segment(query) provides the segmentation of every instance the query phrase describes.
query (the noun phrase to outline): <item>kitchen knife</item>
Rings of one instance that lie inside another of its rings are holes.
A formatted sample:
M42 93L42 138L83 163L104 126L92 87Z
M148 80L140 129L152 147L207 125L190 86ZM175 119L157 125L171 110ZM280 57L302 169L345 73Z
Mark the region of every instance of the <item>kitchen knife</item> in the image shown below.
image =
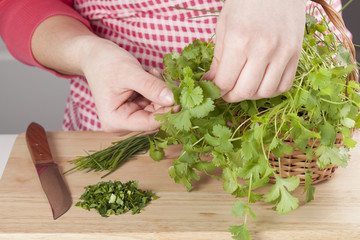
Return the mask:
M28 127L26 131L26 139L29 150L40 180L43 190L47 197L51 207L53 215L54 220L58 218L62 215L71 207L72 203L71 195L57 166L52 157L47 139L46 133L43 127L37 123L33 122Z

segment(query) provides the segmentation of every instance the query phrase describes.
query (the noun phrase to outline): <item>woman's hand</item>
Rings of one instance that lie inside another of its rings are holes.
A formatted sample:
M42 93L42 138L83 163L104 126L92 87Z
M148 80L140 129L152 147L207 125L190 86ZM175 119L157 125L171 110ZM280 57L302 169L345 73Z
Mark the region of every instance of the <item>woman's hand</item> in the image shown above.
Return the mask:
M216 41L213 62L209 72L203 77L213 81L220 89L224 100L231 102L237 102L243 100L273 97L287 91L291 88L296 71L301 50L305 24L305 16L306 0L227 0L220 14L216 28Z
M88 82L92 93L103 130L121 134L131 131L139 131L156 130L161 123L154 120L154 114L169 111L174 103L173 95L164 82L155 71L146 72L137 60L130 54L111 41L101 38L92 33L84 24L73 18L61 15L57 15L45 19L36 29L31 40L31 49L36 60L42 65L63 74L85 76Z
M147 72L145 71L135 57L115 44L107 40L95 37L89 40L85 49L81 63L82 68L94 98L99 118L104 131L120 133L125 133L129 131L139 131L154 130L160 127L160 123L154 119L154 114L159 113L163 113L169 111L174 103L172 92L167 87L165 82L159 78L159 74L154 70Z

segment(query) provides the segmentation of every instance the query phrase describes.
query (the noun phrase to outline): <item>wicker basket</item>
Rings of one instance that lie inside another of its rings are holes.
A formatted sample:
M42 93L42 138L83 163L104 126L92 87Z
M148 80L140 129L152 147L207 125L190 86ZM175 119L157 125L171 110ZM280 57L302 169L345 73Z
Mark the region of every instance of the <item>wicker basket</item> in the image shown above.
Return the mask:
M271 166L275 169L275 173L283 177L296 176L300 178L300 185L305 185L305 171L312 171L312 184L314 184L330 179L333 175L337 167L332 165L321 169L317 164L315 154L312 160L307 160L305 154L302 150L296 149L290 154L287 154L279 160L280 159L271 153L269 159ZM343 145L342 134L338 132L335 144L338 148ZM313 141L309 141L308 146L313 146L314 151L319 145L318 141L313 145ZM283 141L292 147L295 143L291 139ZM275 177L271 177L270 180L271 183L275 183ZM280 173L279 166L279 162L281 166L281 171Z
M312 184L314 184L330 179L333 175L338 166L330 166L320 169L316 162L316 155L311 160L307 160L304 152L296 148L291 154L285 155L280 160L274 155L270 153L269 161L272 166L280 176L285 177L296 176L300 178L300 185L305 185L305 171L313 171L312 178ZM343 38L343 44L350 52L352 56L352 62L355 63L355 50L352 42L346 34L345 29L345 25L342 18L328 3L323 0L311 0L314 2L320 4L325 11L330 20L339 31ZM343 145L342 137L341 133L338 133L335 144L338 148ZM348 84L349 80L356 80L356 73L354 70L347 78L346 84ZM310 140L307 146L313 146L315 152L318 145L319 147L319 142L315 143L314 146L312 141ZM285 143L292 146L294 145L293 139L289 139L284 141ZM275 183L275 177L271 177L270 180L271 183ZM281 174L279 171L279 164L281 164Z

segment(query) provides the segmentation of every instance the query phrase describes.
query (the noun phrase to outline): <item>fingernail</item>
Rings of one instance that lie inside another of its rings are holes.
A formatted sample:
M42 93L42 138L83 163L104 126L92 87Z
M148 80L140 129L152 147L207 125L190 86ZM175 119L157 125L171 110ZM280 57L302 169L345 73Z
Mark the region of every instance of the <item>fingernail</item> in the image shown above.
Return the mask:
M159 96L161 102L167 105L172 105L174 103L173 94L168 88L164 88L161 92Z
M179 105L175 106L174 105L172 112L172 113L176 113L180 111L181 110L181 106Z

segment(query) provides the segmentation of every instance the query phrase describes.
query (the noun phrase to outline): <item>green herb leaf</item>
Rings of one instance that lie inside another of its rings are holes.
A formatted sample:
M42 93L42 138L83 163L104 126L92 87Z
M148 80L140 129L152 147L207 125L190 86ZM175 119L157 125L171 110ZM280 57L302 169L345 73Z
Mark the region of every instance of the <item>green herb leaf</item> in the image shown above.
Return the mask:
M185 109L182 109L180 112L173 114L170 115L168 119L176 129L180 130L189 131L192 125L190 119L190 115L191 117L190 111Z
M243 201L240 200L236 202L235 203L232 208L232 212L234 216L239 217L241 217L245 215L247 208L247 203L246 203Z
M305 183L304 192L306 192L306 199L305 201L306 203L311 201L314 200L315 187L311 185L312 180L312 176L313 172L311 171L306 171L305 174Z
M209 98L205 98L203 102L200 104L190 109L189 109L191 117L202 118L208 116L210 112L214 110L215 108L213 100L212 100Z
M184 88L181 93L180 100L181 105L185 108L192 108L195 106L200 104L203 100L202 90L199 86L193 89L189 88Z
M233 194L238 188L239 184L237 180L237 174L229 168L223 168L222 176L223 182L223 187L225 191L231 194Z
M338 50L337 59L341 65L347 65L351 64L351 55L349 51L350 50L348 50L344 47L343 46L339 46Z
M324 68L321 68L317 71L319 72L314 72L309 75L309 80L312 84L312 87L316 90L322 89L327 87L331 78L332 74L330 71Z
M199 84L203 91L203 93L204 97L214 99L212 100L219 98L220 96L220 90L213 82L209 81L200 81Z
M235 225L230 227L229 231L231 232L233 236L232 238L236 240L250 240L252 239L249 231L246 224L245 223L239 226Z
M342 147L337 148L336 146L332 147L322 145L320 146L319 146L315 152L318 156L320 156L317 161L317 164L322 168L326 167L330 165L334 165L344 167L346 167L348 162L349 156L346 149Z
M300 181L298 177L293 177L283 178L276 176L276 183L270 188L270 192L266 194L265 195L265 202L269 202L270 203L275 202L276 204L276 208L275 206L276 211L280 214L285 214L297 208L298 206L298 199L292 196L289 192L293 191L294 189L298 187Z
M344 137L343 136L343 141L344 145L348 147L349 148L354 148L356 146L357 142L354 140L350 138Z
M337 133L333 125L332 125L326 121L323 125L319 125L320 135L321 135L320 142L324 145L329 145L334 144L334 143L336 139Z

